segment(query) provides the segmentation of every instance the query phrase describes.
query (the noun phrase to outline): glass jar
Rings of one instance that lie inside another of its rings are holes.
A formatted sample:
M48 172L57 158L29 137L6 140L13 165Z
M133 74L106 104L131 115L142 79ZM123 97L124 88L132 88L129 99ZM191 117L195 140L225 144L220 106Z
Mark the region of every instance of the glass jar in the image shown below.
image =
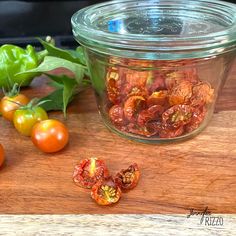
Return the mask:
M73 33L76 40L83 46L96 95L99 111L107 127L116 133L130 139L145 142L157 143L181 140L192 137L204 129L211 119L218 94L226 78L230 67L236 54L236 5L229 3L213 0L138 0L120 0L94 5L83 9L74 14L72 18Z

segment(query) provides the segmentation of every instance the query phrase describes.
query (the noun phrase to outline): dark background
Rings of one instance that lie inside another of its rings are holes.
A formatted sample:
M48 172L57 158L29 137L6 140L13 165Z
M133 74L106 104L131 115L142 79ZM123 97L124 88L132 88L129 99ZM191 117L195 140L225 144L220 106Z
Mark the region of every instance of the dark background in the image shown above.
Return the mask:
M43 37L49 35L53 36L56 40L57 46L68 47L75 47L77 44L73 38L71 30L71 22L70 24L71 17L77 10L96 3L104 2L104 0L81 0L73 1L67 0L53 1L55 0L47 1L35 1L37 0L29 1L0 1L0 44L11 43L21 46L25 46L30 43L37 47L41 47L35 38L37 36Z
M41 1L37 0L31 1L28 0L24 1L0 1L0 45L6 43L12 43L17 44L20 46L24 46L29 43L39 47L40 45L35 38L37 36L43 37L47 35L55 36L57 46L70 47L74 47L77 45L72 36L70 18L78 10L89 5L106 1L104 0L82 0L72 1L68 0L54 1L55 0L47 1Z

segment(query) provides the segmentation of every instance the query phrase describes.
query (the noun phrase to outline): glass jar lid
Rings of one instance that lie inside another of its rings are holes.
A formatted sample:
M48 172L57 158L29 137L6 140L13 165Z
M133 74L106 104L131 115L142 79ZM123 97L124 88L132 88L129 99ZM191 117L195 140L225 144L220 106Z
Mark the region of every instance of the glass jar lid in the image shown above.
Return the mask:
M234 49L236 42L236 5L234 4L216 0L168 0L118 0L94 5L83 9L79 11L72 16L72 22L73 34L78 42L95 51L117 56L148 59L168 59L195 58L216 55Z

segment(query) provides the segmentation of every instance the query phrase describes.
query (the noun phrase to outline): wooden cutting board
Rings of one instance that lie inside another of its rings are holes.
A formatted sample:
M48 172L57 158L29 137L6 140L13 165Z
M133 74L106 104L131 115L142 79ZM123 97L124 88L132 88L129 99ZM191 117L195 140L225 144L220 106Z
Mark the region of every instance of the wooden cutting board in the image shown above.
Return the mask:
M132 142L122 138L110 132L104 125L97 111L95 100L92 90L88 90L80 94L70 106L67 120L63 119L62 113L58 112L50 113L50 117L62 120L68 126L70 133L70 142L66 149L56 154L51 155L42 153L35 148L29 138L21 136L12 126L12 124L0 118L0 142L4 145L6 152L6 163L0 171L0 213L31 213L35 214L48 213L140 213L189 213L190 208L202 210L206 207L213 213L236 213L236 65L230 75L218 101L214 115L209 125L203 132L193 139L180 143L160 145L151 145ZM90 197L90 191L79 188L72 181L73 166L82 159L93 156L104 159L112 173L116 172L134 162L139 164L142 174L140 182L134 190L124 194L118 204L107 207L97 206ZM42 96L49 91L45 77L35 79L31 87L22 91L31 97Z

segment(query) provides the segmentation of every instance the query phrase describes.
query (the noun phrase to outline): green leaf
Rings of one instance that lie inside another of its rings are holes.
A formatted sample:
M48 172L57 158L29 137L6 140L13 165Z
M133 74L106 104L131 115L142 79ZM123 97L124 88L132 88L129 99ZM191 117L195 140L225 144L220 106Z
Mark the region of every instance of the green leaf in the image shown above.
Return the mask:
M72 99L74 95L76 88L78 84L77 83L74 79L69 77L65 75L58 76L56 75L51 75L47 74L47 76L55 82L59 84L63 84L63 88L62 97L63 105L62 109L64 113L64 116L66 116L66 109L68 104Z
M81 84L83 79L85 70L87 67L83 65L75 63L72 62L61 58L49 56L46 56L43 61L38 67L31 70L25 71L18 74L23 74L35 72L40 73L46 73L55 69L60 68L65 68L71 71L75 74L75 78L78 84Z
M81 64L86 65L86 63L82 49L71 50L67 50L56 47L50 43L47 42L39 38L37 38L44 47L48 52L48 55L51 56L57 57L68 60L72 62Z
M40 103L42 101L50 100L50 101L43 104L40 106L43 108L47 111L54 111L63 110L63 88L60 88L54 91L50 94L47 96L40 99Z

